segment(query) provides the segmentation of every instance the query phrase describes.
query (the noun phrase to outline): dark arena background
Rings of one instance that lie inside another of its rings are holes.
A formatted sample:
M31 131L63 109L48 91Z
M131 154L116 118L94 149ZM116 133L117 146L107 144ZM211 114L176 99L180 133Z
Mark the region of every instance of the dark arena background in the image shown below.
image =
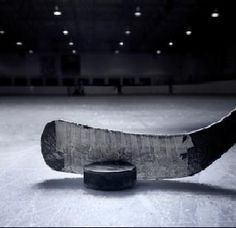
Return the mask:
M180 226L236 226L236 146L232 147L219 159L200 173L184 178L144 181L138 181L134 188L120 191L99 191L88 189L83 185L83 179L81 175L56 172L50 169L43 160L40 141L43 130L47 123L54 120L64 120L103 129L116 130L131 133L152 135L185 133L205 127L221 119L236 107L236 56L235 9L233 0L65 0L0 0L0 196L0 226ZM230 131L224 134L236 134Z

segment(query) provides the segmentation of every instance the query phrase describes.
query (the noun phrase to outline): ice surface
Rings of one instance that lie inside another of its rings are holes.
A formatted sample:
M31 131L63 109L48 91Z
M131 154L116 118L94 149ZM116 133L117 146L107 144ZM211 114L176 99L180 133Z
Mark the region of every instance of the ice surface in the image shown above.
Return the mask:
M0 226L236 226L236 145L229 150L226 154L201 173L192 177L173 180L165 180L156 182L146 181L138 182L137 187L133 189L117 192L105 192L85 189L81 176L52 171L45 165L40 150L40 137L46 123L53 120L58 119L86 124L93 127L106 128L133 133L175 133L184 132L205 126L218 120L236 106L236 97L208 97L160 96L128 97L36 97L32 98L0 97L0 207Z

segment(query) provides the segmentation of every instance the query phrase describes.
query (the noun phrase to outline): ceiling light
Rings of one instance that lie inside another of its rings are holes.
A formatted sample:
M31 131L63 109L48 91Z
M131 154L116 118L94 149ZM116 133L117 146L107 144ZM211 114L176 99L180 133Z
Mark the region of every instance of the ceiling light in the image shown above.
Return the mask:
M61 32L65 35L68 35L69 33L69 31L68 30L64 30Z
M157 50L156 52L158 55L161 54L161 50Z
M62 14L61 11L54 11L54 15L56 16L60 16Z
M173 42L170 41L168 44L170 45L168 46L173 46Z
M32 50L27 51L30 53L28 54L33 54L35 52Z
M115 54L119 54L119 50L115 50Z
M119 44L121 46L125 45L124 44L124 42L120 41Z
M67 43L70 45L68 46L73 46L75 44L72 42Z
M6 33L5 32L4 30L0 30L0 34L2 35Z
M138 6L137 5L136 10L134 14L136 17L140 17L142 14L140 10L140 7Z
M139 17L143 14L140 12L136 12L133 14L137 17Z
M75 54L76 54L76 50L72 50L72 53Z
M22 46L24 44L20 41L17 41L16 44L18 46Z
M125 34L128 35L132 34L131 33L131 32L128 28L126 31L125 29Z
M216 9L212 12L211 17L215 18L219 17L219 14L218 9Z
M55 6L54 13L55 16L59 16L63 13L59 10L59 7L57 6Z
M192 32L189 28L186 32L186 35L190 36L192 33Z

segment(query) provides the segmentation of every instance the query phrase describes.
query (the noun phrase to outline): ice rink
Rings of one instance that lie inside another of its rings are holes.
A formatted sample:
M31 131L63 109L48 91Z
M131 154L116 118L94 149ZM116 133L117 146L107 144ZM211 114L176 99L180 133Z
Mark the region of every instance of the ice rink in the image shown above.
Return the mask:
M236 226L236 145L204 171L192 177L171 180L149 181L139 181L134 189L111 192L98 191L86 189L83 185L83 180L81 176L53 171L46 165L41 154L40 139L43 129L47 122L59 119L85 124L94 127L105 128L127 132L154 134L185 132L203 127L221 118L236 106L236 97L222 96L127 96L102 97L0 97L0 210L0 226Z

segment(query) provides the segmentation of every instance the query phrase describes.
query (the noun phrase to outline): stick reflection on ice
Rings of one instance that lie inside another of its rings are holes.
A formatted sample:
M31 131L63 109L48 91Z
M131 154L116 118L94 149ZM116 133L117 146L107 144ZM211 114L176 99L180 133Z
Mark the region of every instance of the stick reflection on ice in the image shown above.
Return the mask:
M187 133L174 135L151 135L131 134L115 131L94 128L83 125L67 122L60 120L52 121L46 125L41 138L41 144L42 152L45 162L54 170L59 171L83 174L83 166L93 162L115 160L120 160L132 163L136 166L138 178L143 179L175 178L189 176L199 172L204 169L226 152L236 141L236 110L234 110L219 121L201 129Z

